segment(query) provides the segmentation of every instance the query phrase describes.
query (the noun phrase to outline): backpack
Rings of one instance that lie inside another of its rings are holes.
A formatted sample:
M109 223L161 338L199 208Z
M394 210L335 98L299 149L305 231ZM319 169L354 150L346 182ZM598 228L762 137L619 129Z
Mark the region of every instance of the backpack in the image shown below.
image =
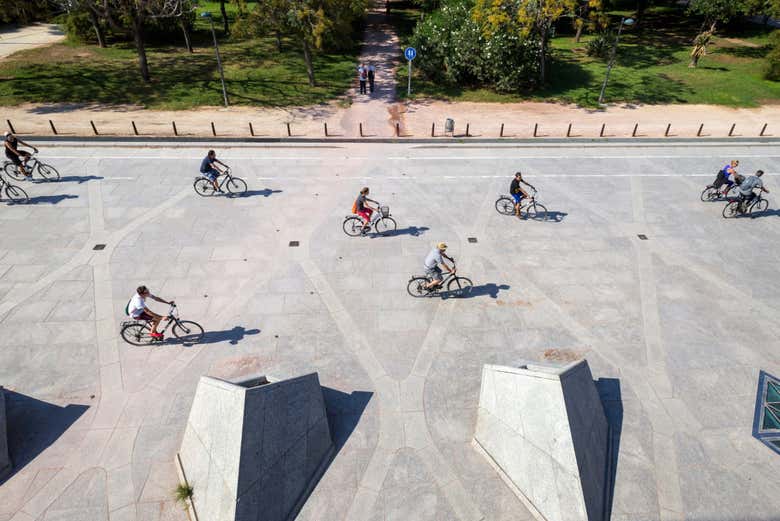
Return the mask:
M357 214L357 198L353 203L352 210L352 214Z
M129 316L130 314L129 308L132 300L131 298L127 303L125 307L125 315Z

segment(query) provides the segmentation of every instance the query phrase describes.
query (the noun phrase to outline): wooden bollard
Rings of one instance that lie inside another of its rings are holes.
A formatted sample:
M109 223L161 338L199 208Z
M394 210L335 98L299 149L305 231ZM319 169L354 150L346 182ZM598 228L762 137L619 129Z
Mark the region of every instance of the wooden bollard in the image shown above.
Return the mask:
M667 126L665 133L665 137L668 137L671 128L671 124L670 122Z
M638 128L638 123L635 124L632 134L632 137L636 137L637 132Z
M396 121L395 127L396 133L396 137L400 137L400 124L397 122Z
M702 123L699 128L698 132L697 133L697 137L700 137L703 130L704 124Z
M500 137L503 137L504 133L504 124L502 123L500 127Z
M763 137L767 128L768 124L769 123L765 123L760 133L760 137ZM10 120L9 122L9 127L10 125Z
M214 122L211 122L212 135L216 137L216 131L215 127Z
M566 137L570 137L571 133L572 125L572 123L569 123L567 130Z
M435 137L435 123L432 123L431 132L431 137Z
M176 121L172 121L172 126L173 132L175 136L178 136L178 133L177 128L175 122Z
M465 132L466 137L470 137L469 134L469 129L470 125L471 124L467 123L466 128L466 134Z
M736 126L736 123L733 123L731 127L728 136L731 137L732 137Z
M324 122L324 131L325 137L328 137L328 131L327 122Z
M99 135L98 131L93 121L91 120L90 119L90 123L94 133L94 135Z
M360 137L364 137L363 134L363 126L361 121L359 124L359 131Z
M598 137L604 137L605 129L606 124L604 123L603 122L600 132L600 136Z
M249 122L250 135L253 137L255 136L252 123L253 122Z
M538 123L535 123L534 128L533 137L537 137L538 125Z
M287 133L288 137L291 137L291 127L289 122L287 122L286 125Z
M136 125L134 121L131 121L132 126L134 134L135 136L139 135Z
M57 131L52 120L48 120L51 128L54 135L57 135Z
M8 118L6 121L11 133L15 134L16 133L14 128L10 120Z

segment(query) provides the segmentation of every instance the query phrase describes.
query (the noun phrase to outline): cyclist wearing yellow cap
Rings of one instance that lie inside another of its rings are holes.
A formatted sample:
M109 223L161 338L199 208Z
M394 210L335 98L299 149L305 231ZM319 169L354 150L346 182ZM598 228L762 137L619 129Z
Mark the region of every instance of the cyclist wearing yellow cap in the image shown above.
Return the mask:
M441 285L443 278L441 265L448 273L454 273L456 269L447 265L443 259L447 259L454 263L453 259L445 254L448 245L442 242L435 246L427 256L425 260L425 274L431 281L424 287L429 290Z

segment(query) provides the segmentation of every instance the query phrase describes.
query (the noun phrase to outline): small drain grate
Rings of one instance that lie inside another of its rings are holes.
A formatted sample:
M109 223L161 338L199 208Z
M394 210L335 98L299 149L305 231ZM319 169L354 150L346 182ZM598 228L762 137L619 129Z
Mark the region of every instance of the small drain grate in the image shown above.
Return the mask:
M470 237L467 239L469 243L476 243L478 242L477 238L473 237Z
M97 251L105 249L106 245L107 244L96 244L92 249Z
M637 235L640 240L648 240L648 237L646 235L642 234L639 234Z
M289 247L298 247L299 245L299 241L290 241L289 243Z

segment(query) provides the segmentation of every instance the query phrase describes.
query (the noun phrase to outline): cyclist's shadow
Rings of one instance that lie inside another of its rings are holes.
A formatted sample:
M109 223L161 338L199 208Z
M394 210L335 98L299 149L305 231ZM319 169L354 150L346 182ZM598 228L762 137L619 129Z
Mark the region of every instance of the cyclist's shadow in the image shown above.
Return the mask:
M186 346L197 345L222 343L223 342L227 342L232 345L236 345L248 335L255 335L260 333L261 329L246 329L241 326L236 326L231 329L218 331L206 331L202 339L194 345L188 342L178 342Z
M499 291L505 291L511 288L509 285L505 284L498 285L494 283L490 283L459 290L440 292L439 294L442 299L455 298L471 298L487 296L494 299L498 298Z

